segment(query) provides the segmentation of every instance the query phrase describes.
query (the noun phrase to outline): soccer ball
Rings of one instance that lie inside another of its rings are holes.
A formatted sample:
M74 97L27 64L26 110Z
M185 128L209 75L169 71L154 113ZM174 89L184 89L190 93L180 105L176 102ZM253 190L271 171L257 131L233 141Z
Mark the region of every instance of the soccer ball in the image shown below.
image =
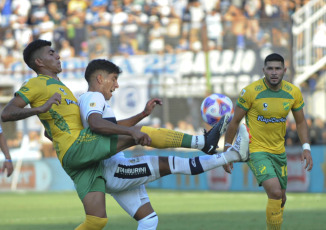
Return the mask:
M234 111L233 104L230 98L225 95L216 93L212 94L204 99L201 105L201 113L203 120L207 123L212 126L218 122L221 118L224 115L229 113L231 115L229 119L230 122L232 118Z

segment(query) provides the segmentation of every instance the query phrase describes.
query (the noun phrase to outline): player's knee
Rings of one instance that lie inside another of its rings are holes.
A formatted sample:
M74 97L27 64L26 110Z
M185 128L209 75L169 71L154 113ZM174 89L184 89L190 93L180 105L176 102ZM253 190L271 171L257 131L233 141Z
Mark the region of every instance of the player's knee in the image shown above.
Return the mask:
M138 221L138 226L137 230L156 230L158 223L158 218L156 213L154 212L150 214L142 219Z
M276 189L273 189L268 192L268 196L270 199L274 199L279 200L283 198L282 195L282 191L280 189L274 188Z

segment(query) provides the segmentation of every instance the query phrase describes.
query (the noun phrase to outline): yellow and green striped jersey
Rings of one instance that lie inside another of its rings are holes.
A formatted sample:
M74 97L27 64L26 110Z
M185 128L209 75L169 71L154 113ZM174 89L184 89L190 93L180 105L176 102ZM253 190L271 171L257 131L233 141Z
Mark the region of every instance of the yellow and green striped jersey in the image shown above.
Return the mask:
M57 93L61 93L61 104L57 105L53 104L51 108L48 112L39 114L38 115L48 134L53 140L53 144L61 163L64 155L71 145L74 143L83 127L80 116L80 113L77 100L73 94L62 82L45 75L38 75L38 76L29 80L25 83L22 86L16 93L22 97L24 101L32 107L39 107L46 103L50 97Z
M296 111L302 109L304 105L303 97L298 87L282 79L280 91L271 91L265 82L265 77L252 83L243 89L242 90L236 104L247 112L246 117L246 122L250 130L252 137L249 147L251 153L256 152L267 152L275 154L279 154L285 152L284 144L286 131L286 120L290 110Z

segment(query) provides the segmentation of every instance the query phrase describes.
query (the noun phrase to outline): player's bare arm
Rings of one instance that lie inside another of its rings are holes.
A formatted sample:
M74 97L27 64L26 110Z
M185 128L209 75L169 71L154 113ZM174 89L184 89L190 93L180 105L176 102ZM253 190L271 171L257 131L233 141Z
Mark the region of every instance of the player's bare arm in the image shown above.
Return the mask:
M3 122L10 121L15 121L27 118L31 116L46 112L51 108L53 104L57 105L61 103L61 96L59 93L55 93L45 104L39 107L31 108L23 108L27 105L25 101L18 95L15 96L5 107L1 115L1 118Z
M140 113L134 116L127 119L121 120L120 119L117 123L120 125L122 125L130 127L135 125L143 119L151 114L156 105L162 105L162 100L157 98L153 98L147 102L144 110Z
M228 142L228 144L232 144L234 138L238 129L240 123L246 113L246 111L238 106L236 106L235 109L234 116L230 122L226 132L225 135L225 141L224 150L225 151L230 147L226 146L225 146ZM223 167L226 172L231 174L233 167L233 163L227 163L229 164L223 165Z
M112 134L123 135L128 135L133 137L135 141L136 144L145 145L149 145L151 144L151 140L149 136L147 134L140 131L140 128L134 127L128 127L113 123L102 118L102 115L98 113L94 113L89 116L88 121L90 129L94 132L100 134L108 135Z
M13 164L11 160L11 158L8 147L6 143L6 140L3 134L4 133L0 133L0 148L2 151L5 157L5 162L4 160L3 166L1 172L5 172L3 171L7 170L7 177L11 176L12 172L13 174L14 167L13 169Z
M295 119L297 130L298 135L302 144L307 143L309 143L308 128L308 127L307 123L305 119L303 110L301 109L302 110L292 112ZM305 166L303 167L309 171L311 170L313 166L313 162L311 154L311 151L307 149L304 149L302 154L301 157L301 161L304 162L305 160Z

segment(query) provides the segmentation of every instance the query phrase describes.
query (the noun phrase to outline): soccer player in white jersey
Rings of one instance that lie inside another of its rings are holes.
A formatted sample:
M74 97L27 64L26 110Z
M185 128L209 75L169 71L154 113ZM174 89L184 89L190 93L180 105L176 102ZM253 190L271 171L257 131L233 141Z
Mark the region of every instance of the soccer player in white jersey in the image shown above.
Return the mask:
M132 217L138 221L138 230L155 230L158 223L158 218L150 203L144 184L152 181L169 174L182 174L195 175L228 163L236 161L244 161L248 159L248 155L249 135L245 126L241 126L239 130L239 134L232 150L224 153L218 154L199 156L191 159L171 156L167 157L149 156L145 156L133 158L125 158L123 152L120 152L110 158L103 161L104 167L104 177L106 181L106 192L111 194L124 210ZM127 119L117 122L113 111L106 101L110 99L115 89L119 87L117 82L118 76L121 72L120 68L111 62L103 59L98 59L90 62L86 69L85 76L89 86L88 92L82 94L78 100L82 122L85 128L89 127L94 132L102 133L111 128L105 120L124 126L130 127L135 125L146 116L150 114L156 105L162 103L160 99L152 99L148 101L143 112ZM224 117L220 122L221 130L221 135L226 128L228 118Z

